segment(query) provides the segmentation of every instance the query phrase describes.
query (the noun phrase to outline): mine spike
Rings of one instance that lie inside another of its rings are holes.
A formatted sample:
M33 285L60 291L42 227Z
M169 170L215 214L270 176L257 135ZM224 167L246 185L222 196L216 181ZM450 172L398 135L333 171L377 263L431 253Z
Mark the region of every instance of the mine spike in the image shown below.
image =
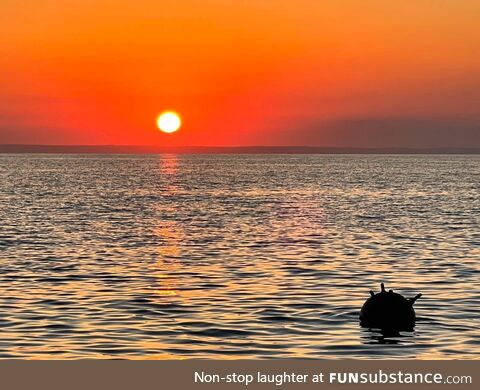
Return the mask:
M411 304L413 305L422 295L421 293L420 293L415 296L416 297L410 298L408 299Z
M385 292L385 288L384 283L381 283L381 292Z
M373 297L375 294L371 289L370 291L370 295Z

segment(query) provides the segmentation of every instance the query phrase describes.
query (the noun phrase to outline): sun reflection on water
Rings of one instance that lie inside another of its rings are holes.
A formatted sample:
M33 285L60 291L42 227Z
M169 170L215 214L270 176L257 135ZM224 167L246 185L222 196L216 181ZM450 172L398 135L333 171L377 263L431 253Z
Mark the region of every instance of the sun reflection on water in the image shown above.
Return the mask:
M155 285L153 288L155 295L161 297L174 297L179 296L177 274L181 270L175 259L181 258L180 248L183 237L183 231L177 221L171 220L160 220L154 231L158 244L158 254L157 261L151 266L153 274L155 278ZM160 160L159 179L162 183L161 190L163 194L174 197L178 189L176 182L176 177L178 170L179 163L177 155L161 155ZM176 204L170 206L169 213L174 215L178 212Z

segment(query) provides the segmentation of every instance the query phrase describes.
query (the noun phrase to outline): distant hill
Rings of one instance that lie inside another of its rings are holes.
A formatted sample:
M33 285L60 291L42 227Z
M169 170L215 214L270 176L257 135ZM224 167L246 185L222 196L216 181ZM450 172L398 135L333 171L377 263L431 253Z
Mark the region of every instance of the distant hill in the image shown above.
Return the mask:
M31 145L5 144L0 146L0 153L6 154L11 153L35 153L58 154L160 154L164 153L193 154L480 154L480 148L428 148L423 149L403 148L358 148L303 146L255 146L233 147L196 146L188 147L179 147L120 145Z

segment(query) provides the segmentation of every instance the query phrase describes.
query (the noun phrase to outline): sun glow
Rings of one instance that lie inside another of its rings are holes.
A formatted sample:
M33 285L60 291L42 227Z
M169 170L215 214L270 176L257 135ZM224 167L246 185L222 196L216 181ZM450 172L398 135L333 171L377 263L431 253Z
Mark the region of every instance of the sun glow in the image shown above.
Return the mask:
M172 111L166 111L159 115L157 119L157 125L159 129L163 132L168 133L172 133L177 131L181 126L181 120L180 116L176 113Z

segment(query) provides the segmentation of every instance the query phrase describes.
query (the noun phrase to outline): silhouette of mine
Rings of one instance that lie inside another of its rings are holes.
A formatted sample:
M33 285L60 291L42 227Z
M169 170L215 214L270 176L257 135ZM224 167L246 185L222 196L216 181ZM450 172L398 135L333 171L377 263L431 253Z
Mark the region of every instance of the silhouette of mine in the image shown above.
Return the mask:
M401 295L390 290L386 291L383 283L381 283L381 292L376 294L370 290L371 297L366 300L360 312L360 326L370 328L377 328L387 332L412 331L415 325L415 313L413 306L416 300L420 298L422 294L418 294L413 298L406 298Z

